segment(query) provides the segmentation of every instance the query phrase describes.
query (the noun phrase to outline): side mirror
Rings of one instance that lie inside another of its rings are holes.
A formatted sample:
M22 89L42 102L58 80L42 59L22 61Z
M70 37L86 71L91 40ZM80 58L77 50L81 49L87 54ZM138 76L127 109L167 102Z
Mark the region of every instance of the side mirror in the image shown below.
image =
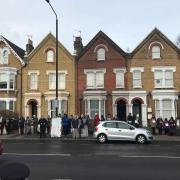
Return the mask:
M130 125L130 130L134 130L135 128L131 126Z

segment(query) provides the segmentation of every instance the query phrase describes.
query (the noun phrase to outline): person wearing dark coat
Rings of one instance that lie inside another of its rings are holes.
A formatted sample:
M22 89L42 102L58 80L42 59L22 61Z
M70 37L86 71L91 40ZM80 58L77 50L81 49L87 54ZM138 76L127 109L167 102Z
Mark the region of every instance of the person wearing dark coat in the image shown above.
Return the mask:
M46 137L45 130L46 132L47 122L46 118L42 117L42 119L41 117L38 123L40 126L40 138L45 137Z
M19 132L20 134L24 134L24 129L25 119L21 116L20 115L18 123L19 125Z
M157 118L157 122L156 120L157 124L157 128L159 132L159 135L162 135L163 127L163 121L161 117Z
M170 127L169 131L169 135L175 135L176 133L176 122L172 116L169 121L169 127Z
M131 113L130 112L127 118L127 120L128 124L129 124L133 125L134 123L134 119Z
M69 126L69 120L67 116L67 114L64 114L63 118L62 119L63 134L66 136L67 136L69 129L68 130Z

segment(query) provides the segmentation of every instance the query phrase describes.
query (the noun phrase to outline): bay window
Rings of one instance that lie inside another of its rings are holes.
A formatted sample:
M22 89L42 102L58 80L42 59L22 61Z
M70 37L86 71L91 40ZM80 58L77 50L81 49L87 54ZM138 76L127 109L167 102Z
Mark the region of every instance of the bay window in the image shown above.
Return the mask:
M14 73L3 71L5 72L0 73L0 90L14 90L15 88L15 75Z

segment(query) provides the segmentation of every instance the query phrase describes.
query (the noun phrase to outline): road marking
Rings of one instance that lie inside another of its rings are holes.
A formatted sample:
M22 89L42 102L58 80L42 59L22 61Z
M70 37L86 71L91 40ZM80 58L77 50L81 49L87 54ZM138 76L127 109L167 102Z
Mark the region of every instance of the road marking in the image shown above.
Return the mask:
M80 154L77 156L82 157L88 157L93 155L91 154Z
M9 155L22 156L67 156L67 157L72 155L70 154L32 154L18 153L2 153L5 155Z
M173 159L180 159L180 157L178 156L121 156L121 155L118 157L123 158L160 158Z

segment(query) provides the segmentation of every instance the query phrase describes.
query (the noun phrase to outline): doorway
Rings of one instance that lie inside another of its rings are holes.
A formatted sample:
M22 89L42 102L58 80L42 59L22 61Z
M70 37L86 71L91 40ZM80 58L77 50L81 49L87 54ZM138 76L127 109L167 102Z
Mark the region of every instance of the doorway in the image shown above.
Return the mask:
M29 116L30 118L33 117L34 114L37 118L37 104L38 104L36 100L31 100L28 102L29 108Z
M137 116L135 117L139 116L139 119L141 123L142 121L142 111L141 104L142 106L142 101L138 99L134 99L136 100L133 100L132 105L133 103L133 116Z
M126 102L123 100L118 100L117 105L117 116L118 120L125 121L126 121Z

